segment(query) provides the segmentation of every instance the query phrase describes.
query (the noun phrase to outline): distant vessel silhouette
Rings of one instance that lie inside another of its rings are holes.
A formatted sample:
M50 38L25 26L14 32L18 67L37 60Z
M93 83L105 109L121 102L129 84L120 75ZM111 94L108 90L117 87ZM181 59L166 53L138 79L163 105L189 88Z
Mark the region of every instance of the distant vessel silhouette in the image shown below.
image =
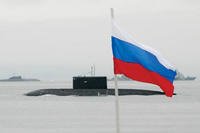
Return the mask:
M132 80L123 75L118 75L117 78L118 81L129 81ZM114 78L110 78L112 79L108 79L108 81L114 81Z
M4 79L0 80L0 82L6 82L9 81L7 82L12 81L41 81L37 79L25 79L21 77L23 76L13 76L8 79Z
M176 69L177 74L175 78L175 80L195 80L196 78L197 77L189 76L185 77L182 73L177 70Z

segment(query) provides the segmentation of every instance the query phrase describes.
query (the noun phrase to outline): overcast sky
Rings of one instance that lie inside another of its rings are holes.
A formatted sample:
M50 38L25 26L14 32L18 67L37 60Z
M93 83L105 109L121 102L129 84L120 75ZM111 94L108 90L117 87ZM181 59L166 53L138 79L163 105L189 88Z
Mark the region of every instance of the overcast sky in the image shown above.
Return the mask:
M196 0L107 0L4 0L0 0L0 78L7 78L10 76L19 74L25 77L32 77L44 80L70 80L72 76L77 75L85 74L89 71L92 64L96 65L96 73L99 75L104 75L111 77L113 73L113 67L111 47L110 36L111 29L110 22L110 7L114 7L115 11L115 17L120 27L132 35L136 42L150 46L157 50L170 62L179 70L185 74L200 77L200 1Z

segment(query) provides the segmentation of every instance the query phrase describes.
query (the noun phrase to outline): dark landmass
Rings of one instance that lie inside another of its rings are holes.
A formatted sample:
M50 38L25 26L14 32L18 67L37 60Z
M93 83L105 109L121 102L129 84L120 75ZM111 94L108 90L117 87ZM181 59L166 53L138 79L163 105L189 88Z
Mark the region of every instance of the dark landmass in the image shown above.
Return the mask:
M20 76L12 76L14 77L10 77L9 79L4 79L0 80L0 82L14 82L17 81L15 82L20 81L41 81L37 79L25 79Z
M73 95L78 96L102 96L111 95L115 95L115 90L113 89L76 89L65 88L61 89L43 89L32 91L28 93L24 94L27 96L40 96L48 94L60 96L69 96ZM120 96L127 95L141 95L145 96L154 95L164 95L164 93L159 91L146 90L138 89L119 89L119 94ZM175 92L174 95L176 95Z

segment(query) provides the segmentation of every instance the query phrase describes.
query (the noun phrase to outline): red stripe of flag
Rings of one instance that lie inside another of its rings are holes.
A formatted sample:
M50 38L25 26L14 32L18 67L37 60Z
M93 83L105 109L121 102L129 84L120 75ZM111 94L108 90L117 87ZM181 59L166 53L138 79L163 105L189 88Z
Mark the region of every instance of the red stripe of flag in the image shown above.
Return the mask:
M151 83L159 86L164 92L166 96L172 97L174 89L174 87L172 83L168 80L156 73L148 70L146 69L142 66L140 64L132 63L123 62L123 61L118 59L114 57L113 56L114 64L114 73L117 74L123 74L128 77L134 80Z

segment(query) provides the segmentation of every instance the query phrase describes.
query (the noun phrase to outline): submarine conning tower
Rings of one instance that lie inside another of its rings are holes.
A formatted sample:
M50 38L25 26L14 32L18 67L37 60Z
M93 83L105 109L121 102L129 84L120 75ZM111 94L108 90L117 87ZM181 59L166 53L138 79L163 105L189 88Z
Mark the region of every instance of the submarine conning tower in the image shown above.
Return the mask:
M85 76L81 77L80 76L76 77L73 77L73 90L75 91L75 95L84 96L92 96L107 95L107 77L103 76Z

